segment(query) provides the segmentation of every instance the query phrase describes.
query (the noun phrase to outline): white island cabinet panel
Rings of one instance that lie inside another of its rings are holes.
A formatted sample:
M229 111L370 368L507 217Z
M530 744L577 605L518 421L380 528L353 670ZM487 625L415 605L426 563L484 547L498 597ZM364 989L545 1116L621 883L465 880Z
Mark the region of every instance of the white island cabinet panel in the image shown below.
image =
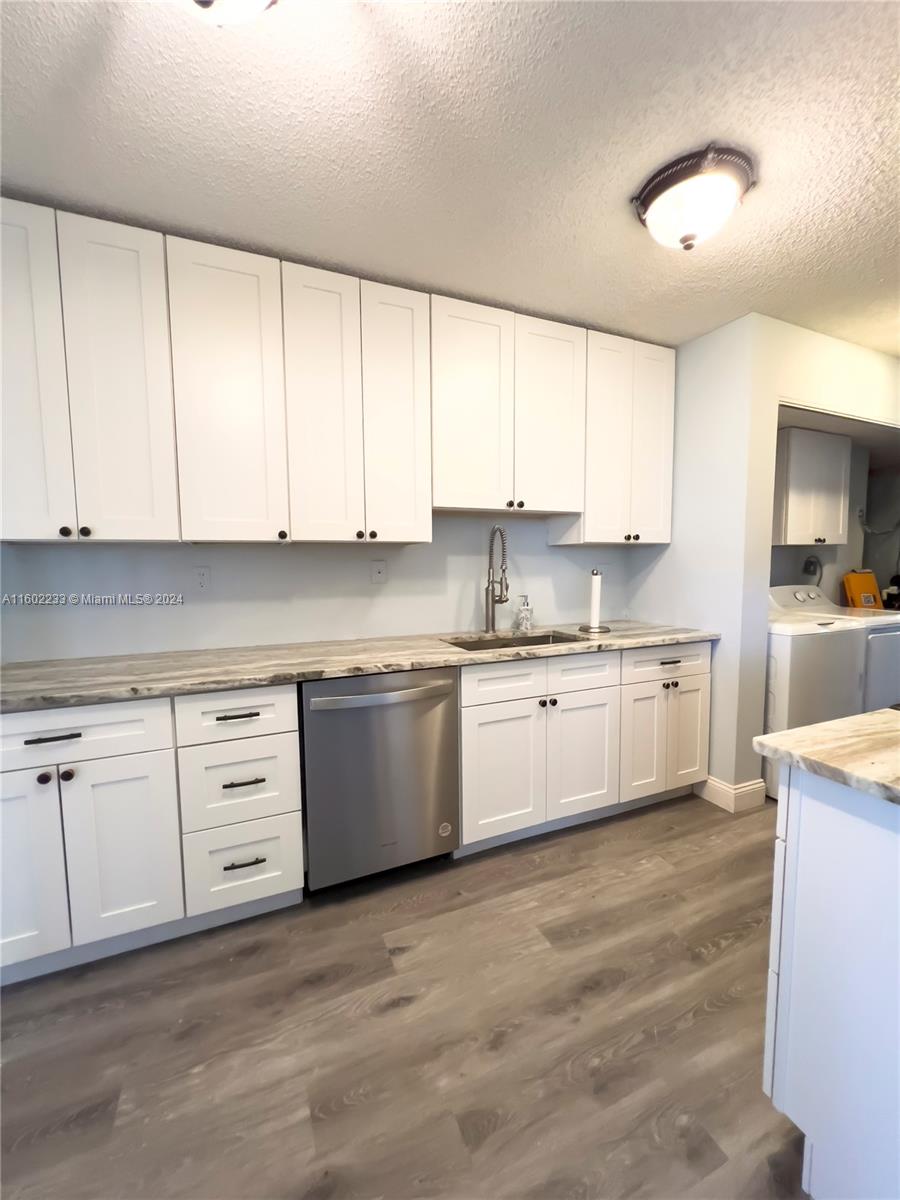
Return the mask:
M57 217L79 525L83 536L98 540L178 540L179 534L177 477L164 239L160 233L62 212Z
M286 262L282 264L285 350L285 377L290 488L291 535L294 540L317 541L363 540L366 523L365 509L360 314L360 281L354 277Z
M431 541L432 522L429 297L425 294L363 280L361 286L362 364L364 419L366 516L368 539L404 543Z
M289 520L280 265L277 259L167 236L182 533L187 541L274 541L287 539Z
M46 767L0 773L0 844L2 848L2 875L0 879L0 963L4 966L63 949L71 945L60 805L56 768Z
M515 499L526 511L581 512L584 506L586 330L517 314L515 318Z
M503 509L514 505L514 368L515 318L512 312L440 296L431 296L432 343L433 502L435 507L481 510Z
M76 537L77 524L55 220L53 209L2 199L2 315L3 319L2 404L2 538L14 540L56 540Z
M174 750L166 750L78 763L59 768L73 936L75 946L175 920L184 916L181 850Z

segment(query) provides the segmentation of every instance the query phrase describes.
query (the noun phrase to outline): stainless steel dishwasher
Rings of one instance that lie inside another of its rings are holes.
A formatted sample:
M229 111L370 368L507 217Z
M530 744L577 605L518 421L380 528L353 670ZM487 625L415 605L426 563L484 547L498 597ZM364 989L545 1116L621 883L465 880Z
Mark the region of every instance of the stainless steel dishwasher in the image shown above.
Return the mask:
M458 672L454 668L399 672L302 684L303 730L309 888L315 889L452 851L459 846Z

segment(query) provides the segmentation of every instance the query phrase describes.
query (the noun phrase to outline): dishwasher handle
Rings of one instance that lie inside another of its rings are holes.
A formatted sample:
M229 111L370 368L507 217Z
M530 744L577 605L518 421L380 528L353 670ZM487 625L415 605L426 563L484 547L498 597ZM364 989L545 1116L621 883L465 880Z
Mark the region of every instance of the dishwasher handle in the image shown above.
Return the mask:
M343 696L329 696L312 698L309 703L311 710L329 710L371 707L410 702L430 697L452 693L454 686L453 682L445 681L395 691Z

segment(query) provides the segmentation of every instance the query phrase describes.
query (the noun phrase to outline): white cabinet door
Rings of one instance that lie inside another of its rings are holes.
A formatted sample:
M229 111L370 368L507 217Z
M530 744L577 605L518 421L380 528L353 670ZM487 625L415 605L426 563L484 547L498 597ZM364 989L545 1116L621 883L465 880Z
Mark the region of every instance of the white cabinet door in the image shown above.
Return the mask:
M517 314L515 318L515 499L526 511L581 512L584 506L586 330Z
M0 842L2 846L2 876L0 884L0 964L6 965L63 949L71 945L60 805L56 768L0 773Z
M850 438L833 435L821 435L817 440L816 458L819 476L815 514L815 524L826 544L846 544L848 540L849 522L849 496L852 443Z
M425 294L362 280L361 287L362 359L365 462L366 530L369 540L404 542L430 542L432 528L430 385L429 297Z
M630 512L632 465L632 397L635 343L631 340L589 330L587 337L587 397L585 498L582 540L589 542L622 542L631 531Z
M776 462L776 490L772 544L781 545L846 544L848 536L849 516L849 483L852 443L849 437L796 428L784 428L779 431Z
M182 535L188 541L276 541L289 527L280 266L276 259L167 236Z
M180 837L174 750L167 750L78 763L60 770L73 942L78 945L164 923L184 916Z
M626 802L665 791L667 787L666 700L667 692L660 681L623 686L621 690L620 801Z
M696 783L707 778L710 716L710 675L688 675L673 681L667 695L667 769L666 788L674 788Z
M515 316L511 312L439 296L431 296L433 506L437 507L483 510L500 509L514 504L514 370Z
M95 540L177 540L179 536L178 499L167 294L163 235L154 232L62 212L57 217L79 525Z
M547 820L599 809L619 802L619 754L620 688L608 687L551 696L547 725Z
M3 327L2 381L2 537L6 539L31 540L75 538L77 525L56 235L55 215L52 209L4 199L2 203L2 305Z
M285 376L291 521L291 535L294 540L325 541L363 540L366 523L363 454L363 424L360 329L360 284L357 278L286 262L282 264L284 320Z
M461 735L463 844L470 844L538 824L546 820L546 699L542 707L537 697L466 708L461 712Z
M675 350L635 342L632 408L630 512L629 530L634 541L664 543L671 541L672 480L673 460Z

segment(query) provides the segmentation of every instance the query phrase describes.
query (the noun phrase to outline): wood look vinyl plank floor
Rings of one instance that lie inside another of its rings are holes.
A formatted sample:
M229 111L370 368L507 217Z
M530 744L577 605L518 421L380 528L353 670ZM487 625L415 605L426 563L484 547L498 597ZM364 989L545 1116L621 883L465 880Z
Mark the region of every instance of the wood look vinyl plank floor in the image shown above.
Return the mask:
M775 807L735 818L691 797L456 862L435 861L316 895L296 908L5 989L2 999L2 1183L7 1200L408 1200L614 1200L621 1197L718 1200L800 1197L802 1138L760 1091Z

